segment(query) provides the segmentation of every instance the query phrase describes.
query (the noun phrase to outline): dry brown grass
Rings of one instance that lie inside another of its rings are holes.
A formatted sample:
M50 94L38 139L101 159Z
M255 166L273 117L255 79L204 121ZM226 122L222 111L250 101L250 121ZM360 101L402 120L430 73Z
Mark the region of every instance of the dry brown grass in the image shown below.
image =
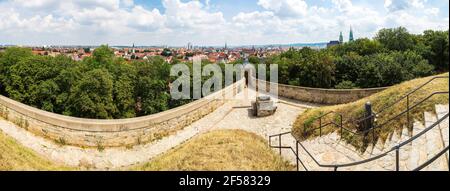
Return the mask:
M293 166L288 165L288 163L284 161L269 148L266 141L260 137L254 134L239 130L220 130L201 135L145 164L134 167L133 170L146 171L229 171L237 170L238 171L282 171L293 170Z
M347 104L310 109L298 117L294 125L293 130L295 137L300 140L316 137L319 135L319 131L312 132L309 130L319 127L318 123L315 119L323 114L333 111L343 114L344 127L356 131L362 131L361 127L353 123L347 122L363 117L365 103L369 101L372 103L374 112L378 112L383 108L396 101L417 87L425 83L435 76L433 76L410 81L394 86L384 91L352 103ZM355 136L349 133L344 133L343 138L349 143L357 147L360 151L364 151L369 144L373 144L379 139L385 140L395 131L401 131L403 127L407 127L407 119L406 115L402 115L401 117L389 123L376 131L376 135L375 140L370 136L363 137L359 136ZM411 106L435 92L444 91L448 91L448 87L449 83L448 79L437 79L412 95L410 99ZM424 111L434 112L436 104L449 104L449 96L448 95L438 95L434 96L430 99L411 111L411 119L422 121ZM388 109L377 117L375 124L381 124L396 115L407 109L406 99ZM333 121L340 122L339 116L333 114L323 118L323 124ZM331 133L340 130L333 125L323 129L323 134ZM303 137L304 129L305 124L308 133L307 137ZM448 76L448 73L440 75L443 76ZM409 125L411 131L412 124Z
M43 157L38 155L31 150L19 144L13 139L7 136L2 132L0 130L0 171L57 171L74 170L73 168L65 167L61 165L58 165Z
M123 170L156 171L190 171L217 171L230 170L247 171L251 170L260 171L282 171L293 170L294 167L285 162L269 148L265 140L254 134L238 130L224 130L209 133L193 139L143 165L135 166L123 169ZM56 164L44 157L40 156L30 149L26 148L18 143L13 139L4 134L0 130L0 171L56 171L83 170Z

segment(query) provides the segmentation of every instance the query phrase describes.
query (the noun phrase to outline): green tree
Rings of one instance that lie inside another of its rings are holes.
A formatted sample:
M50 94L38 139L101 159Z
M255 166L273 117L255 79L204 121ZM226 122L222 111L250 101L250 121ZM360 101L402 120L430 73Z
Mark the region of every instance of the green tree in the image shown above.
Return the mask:
M94 67L97 67L106 65L112 62L114 58L114 53L112 49L110 49L107 45L103 45L95 49L92 55Z
M341 57L337 57L335 61L336 65L336 72L335 70L336 77L336 81L340 82L345 81L355 82L358 78L358 74L362 65L364 61L364 57L354 52L350 52Z
M137 99L137 103L138 107L137 112L138 116L150 115L162 111L166 110L170 108L168 104L170 100L169 88L168 88L170 72L170 66L165 63L164 59L158 57L154 57L147 61L135 63L139 67L136 67L137 71L137 77L135 89L135 96Z
M351 52L357 53L357 54L362 56L371 55L379 53L385 52L385 50L380 42L376 40L372 40L365 38L361 38L363 39L358 39L354 41L346 43L336 46L330 48L334 53L337 56L343 56Z
M31 56L20 59L21 60L14 65L10 67L10 83L6 85L6 91L11 98L18 101L32 106L50 111L53 111L53 106L56 100L56 97L59 93L59 89L53 79L57 76L59 71L58 69L51 60L53 58L46 56ZM43 106L45 102L45 107Z
M260 59L258 57L254 56L250 56L248 59L248 61L252 64L260 64Z
M75 84L70 93L69 100L68 98L69 105L65 113L68 115L86 118L103 119L113 119L113 114L117 112L117 109L113 102L113 81L112 77L109 72L104 69L94 69L84 74L82 78Z
M404 51L413 49L414 45L414 37L408 32L406 28L402 27L397 27L399 28L387 29L381 29L376 35L375 40L378 40L385 47L390 50L397 51Z
M173 56L172 55L172 51L170 49L166 48L162 51L161 55L165 57Z
M137 78L136 73L136 69L134 66L126 64L114 64L114 69L110 69L111 73L112 73L114 78L113 93L114 104L115 104L118 110L114 117L117 118L130 118L136 116L135 107L136 102L134 95L136 79Z
M16 64L22 59L24 59L32 56L32 52L31 49L27 48L14 47L10 47L5 50L5 51L0 58L0 93L5 94L7 94L6 89L6 87L12 83L11 79L10 70L11 72L10 67Z
M449 69L449 31L436 31L428 30L424 32L423 39L424 44L429 48L429 51L424 54L424 56L429 62L431 64L436 67L436 69L442 72L448 71Z

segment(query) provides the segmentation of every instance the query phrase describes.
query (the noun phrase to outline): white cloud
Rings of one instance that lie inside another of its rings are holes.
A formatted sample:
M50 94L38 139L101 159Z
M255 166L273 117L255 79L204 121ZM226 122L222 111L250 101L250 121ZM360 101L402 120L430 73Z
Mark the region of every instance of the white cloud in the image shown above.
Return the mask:
M203 4L198 1L192 1L184 3L179 0L162 0L163 5L165 9L165 15L167 19L167 26L177 29L195 29L206 30L218 27L225 24L226 22L221 12L215 12L211 13L205 10L206 9Z
M428 1L426 0L385 0L385 1L384 5L387 10L391 12L400 11L409 9L413 8L422 9L426 6L424 4Z
M431 5L425 0L384 0L385 10L376 10L374 6L370 6L349 0L328 0L332 6L322 7L314 4L308 5L305 0L258 0L256 6L260 6L260 10L237 13L226 18L219 7L209 0L161 0L163 8L157 9L152 9L142 6L134 0L25 0L0 0L0 43L73 44L130 44L134 42L138 44L181 45L191 42L198 44L210 44L221 45L226 41L230 44L251 44L309 42L327 41L337 39L340 31L348 34L349 27L353 26L356 37L372 37L380 28L404 26L414 33L419 33L426 29L448 29L448 18L443 18L439 16L443 10Z
M440 12L439 8L434 7L432 8L425 9L425 14L433 16L438 16L438 15Z
M121 0L122 4L126 7L132 7L134 4L134 0Z
M289 17L303 16L307 14L308 5L307 4L304 0L259 0L257 4L268 10L275 12L277 15Z
M353 9L353 5L351 1L349 0L332 0L332 3L336 6L338 10L342 12L351 11Z

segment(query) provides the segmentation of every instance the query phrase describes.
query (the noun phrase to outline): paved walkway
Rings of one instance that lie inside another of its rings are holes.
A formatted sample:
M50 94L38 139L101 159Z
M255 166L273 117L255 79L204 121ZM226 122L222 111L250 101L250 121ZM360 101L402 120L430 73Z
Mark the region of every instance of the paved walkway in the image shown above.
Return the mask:
M79 166L93 169L102 170L116 169L149 161L153 158L170 150L197 135L216 129L241 129L255 133L267 139L269 135L290 131L297 116L303 112L308 108L316 106L285 99L281 100L275 99L278 104L278 109L275 115L262 118L256 118L250 115L250 108L251 102L257 93L250 89L245 89L247 90L238 95L244 97L244 99L230 101L212 113L173 135L164 138L158 141L144 145L140 145L130 149L124 148L108 148L102 151L93 148L85 149L77 147L59 145L49 140L34 135L10 122L0 120L0 130L8 135L12 137L25 146L44 156L54 161L71 166Z

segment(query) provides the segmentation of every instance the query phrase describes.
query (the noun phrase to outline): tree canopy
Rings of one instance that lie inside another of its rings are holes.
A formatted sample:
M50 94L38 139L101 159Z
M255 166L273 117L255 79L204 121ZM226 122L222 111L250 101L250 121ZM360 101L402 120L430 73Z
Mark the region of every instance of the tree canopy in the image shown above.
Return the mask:
M75 62L71 58L64 56L51 57L49 56L33 55L30 49L13 47L6 49L0 59L0 89L2 94L25 104L48 111L77 117L101 119L127 118L157 113L171 108L170 96L168 87L171 79L169 75L170 67L162 58L157 57L144 61L138 61L128 62L121 58L115 57L113 51L107 46L102 46L94 50L92 57L85 58L82 62ZM136 107L139 103L143 107Z
M448 49L449 45L448 36L448 31L433 31L429 30L419 35L411 34L403 27L391 29L381 29L373 40L365 38L342 44L325 49L315 50L309 48L295 49L291 49L281 54L270 57L266 59L266 64L279 64L279 82L285 84L321 88L368 88L384 86L390 86L404 81L437 73L448 71L449 66Z

